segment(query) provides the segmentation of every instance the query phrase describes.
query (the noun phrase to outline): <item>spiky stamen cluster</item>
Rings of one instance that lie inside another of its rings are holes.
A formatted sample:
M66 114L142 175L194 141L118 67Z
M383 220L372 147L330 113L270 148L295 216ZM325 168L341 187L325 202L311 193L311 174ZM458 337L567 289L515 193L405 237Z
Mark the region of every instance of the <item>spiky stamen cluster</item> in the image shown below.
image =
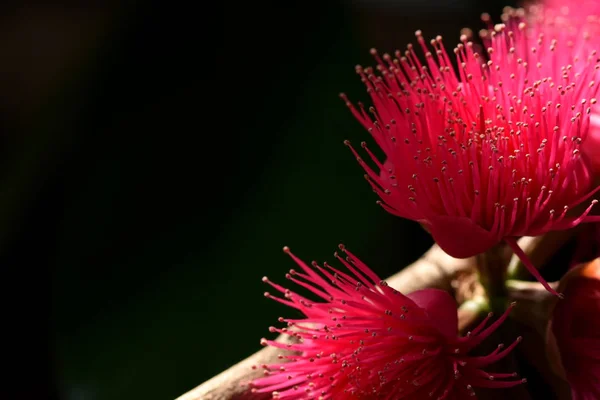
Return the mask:
M574 58L587 54L591 51L597 50L600 43L600 2L595 0L581 0L576 3L566 0L550 0L530 6L526 15L530 25L547 32L558 41L568 44L568 49L555 56L564 58L560 64L569 65ZM597 105L592 107L592 112L590 121L591 129L585 141L582 145L582 154L591 166L596 177L600 174L600 109ZM507 9L505 14L509 15L514 14L515 10Z
M308 266L284 247L285 252L297 263L301 271L291 270L287 278L316 295L321 301L313 301L264 278L274 288L285 295L283 299L265 292L266 296L300 311L306 317L301 319L278 319L288 324L286 328L271 327L270 331L292 336L296 343L288 344L262 339L260 343L295 353L280 356L282 363L262 366L265 376L252 382L253 391L263 393L271 393L275 399L346 399L357 398L400 399L429 398L438 400L472 398L474 387L497 388L511 387L525 382L512 373L486 373L483 368L501 359L515 347L520 338L506 348L501 345L488 356L468 356L469 352L493 332L508 317L512 304L504 315L489 326L491 314L475 329L464 337L457 337L458 323L455 303L448 293L433 289L418 291L406 296L390 287L344 247L339 247L348 257L344 259L337 252L335 256L349 271L344 272L327 264Z
M482 53L464 34L454 51L458 68L456 72L439 36L430 42L434 52L429 50L420 31L415 34L425 56L425 64L421 63L412 45L403 53L379 55L372 49L378 68L356 68L374 104L367 112L361 103L356 109L345 95L341 95L354 115L370 133L384 153L384 162L363 146L377 168L371 168L347 142L366 172L366 178L382 200L381 205L392 214L420 222L429 230L439 245L450 255L461 258L476 255L504 240L519 254L532 273L553 292L517 246L514 237L539 235L549 231L574 227L585 219L596 200L573 215L571 210L591 198L593 178L580 150L589 130L591 108L596 102L600 62L595 50L577 47L555 35L558 29L545 29L540 23L528 28L521 10L503 16L506 23L491 26L482 33L488 52Z

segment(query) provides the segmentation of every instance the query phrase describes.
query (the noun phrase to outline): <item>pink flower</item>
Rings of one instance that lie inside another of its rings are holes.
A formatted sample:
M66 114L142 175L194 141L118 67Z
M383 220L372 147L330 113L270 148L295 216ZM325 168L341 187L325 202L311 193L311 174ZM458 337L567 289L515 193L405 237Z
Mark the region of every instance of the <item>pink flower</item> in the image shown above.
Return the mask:
M456 73L439 37L430 42L434 52L429 50L419 30L416 35L427 62L422 65L411 44L404 53L380 56L372 50L378 65L376 69L357 67L357 72L366 86L374 106L367 111L361 103L357 109L341 94L354 115L369 132L383 152L383 162L362 143L375 168L370 166L351 148L366 172L365 176L381 200L383 208L397 216L417 221L425 227L444 251L457 258L465 258L485 251L502 241L509 244L535 277L554 293L515 242L515 237L540 235L549 231L571 228L584 221L596 200L582 210L573 210L578 205L587 201L594 192L593 179L588 162L581 155L580 147L589 133L591 108L596 102L600 62L596 52L580 50L577 43L565 40L553 29L537 24L527 27L521 11L513 10L503 18L507 23L491 26L481 34L488 52L479 51L464 34L454 51L459 67Z
M567 379L571 386L573 400L595 400L600 399L600 258L571 270L561 281L560 287L564 292L566 297L555 305L553 316L548 329L548 342L550 359L559 374Z
M499 346L493 353L483 357L469 356L469 352L495 330L507 317L512 305L502 317L486 328L490 315L466 337L457 337L458 326L456 305L449 293L435 289L421 290L405 295L391 288L343 246L339 247L348 256L344 260L336 252L335 256L350 272L343 272L325 263L322 267L313 262L311 268L291 253L288 248L283 248L300 267L301 271L291 270L286 277L320 298L318 303L272 282L265 277L264 281L283 294L285 298L279 298L265 292L266 296L300 311L305 318L278 320L287 323L287 328L280 329L271 327L270 331L289 335L298 341L293 345L262 339L261 344L296 351L294 355L281 356L289 362L263 366L266 376L252 381L253 391L263 393L271 392L274 399L340 399L365 398L398 399L472 399L473 387L506 388L525 382L512 373L487 373L482 369L502 358L516 346L520 338L508 347Z
M541 2L542 6L547 9L558 15L562 15L568 18L579 18L582 20L586 20L597 19L597 15L600 11L600 2L596 0L581 0L577 1L571 0L545 0ZM579 29L580 27L572 24L570 28ZM537 8L540 6L532 6Z
M574 57L581 56L585 57L600 50L600 1L594 0L582 0L578 1L568 0L545 0L539 4L531 6L528 13L528 21L530 25L561 42L570 43L570 50L556 53L559 65L569 65ZM591 127L586 139L581 148L583 154L590 165L595 175L600 175L600 110L598 106L592 106ZM581 71L575 69L576 73Z

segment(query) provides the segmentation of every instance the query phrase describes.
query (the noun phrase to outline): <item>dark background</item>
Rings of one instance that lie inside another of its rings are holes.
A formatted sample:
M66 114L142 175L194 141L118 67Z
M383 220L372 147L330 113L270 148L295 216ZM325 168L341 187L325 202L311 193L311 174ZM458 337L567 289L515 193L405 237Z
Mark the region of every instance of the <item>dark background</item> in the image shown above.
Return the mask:
M338 242L343 242L382 276L388 276L418 257L432 242L418 225L384 214L364 179L362 171L342 142L346 138L358 143L369 138L337 96L343 90L355 101L368 99L354 71L354 64L371 65L370 46L390 52L413 40L415 29L422 29L427 38L442 34L448 47L457 43L461 27L481 28L478 15L485 10L498 17L504 2L467 0L342 0L295 2L205 3L200 8L157 1L65 2L53 5L31 1L0 5L0 255L4 333L2 359L7 370L0 385L0 399L65 399L69 400L172 399L254 352L271 324L287 310L263 297L263 274L281 282L292 263L280 250L286 244L304 259L330 260Z

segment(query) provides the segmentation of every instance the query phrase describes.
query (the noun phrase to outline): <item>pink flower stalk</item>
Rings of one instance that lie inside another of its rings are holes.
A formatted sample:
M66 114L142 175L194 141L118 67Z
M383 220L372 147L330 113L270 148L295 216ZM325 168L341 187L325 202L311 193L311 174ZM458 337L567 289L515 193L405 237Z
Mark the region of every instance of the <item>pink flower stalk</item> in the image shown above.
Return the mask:
M548 352L552 364L560 375L566 378L571 387L573 400L595 400L600 399L600 258L588 263L583 264L572 270L561 280L560 286L564 291L566 298L555 305L552 319L549 324L548 333Z
M356 70L365 84L374 106L367 111L361 103L357 108L342 94L352 113L370 133L383 152L383 161L362 144L376 168L370 167L346 141L366 172L365 176L381 200L380 204L391 214L420 222L445 252L457 258L466 258L485 251L502 241L510 245L530 271L550 292L557 294L546 282L516 243L516 237L540 235L552 230L568 229L584 221L596 200L580 211L573 208L588 200L595 191L589 164L581 155L580 149L589 132L591 107L596 103L600 61L594 50L580 51L577 44L563 39L555 29L547 29L541 24L526 25L522 10L504 14L505 24L492 25L481 33L488 52L479 51L463 34L460 43L454 50L459 67L456 73L439 37L430 42L433 52L429 50L420 31L415 34L427 61L422 64L411 44L404 53L397 51L394 56L372 52L378 64L376 69L357 66Z
M458 324L455 300L446 292L435 289L421 290L405 295L391 288L343 246L339 247L348 256L344 260L337 252L335 256L350 272L344 272L325 263L322 268L314 261L310 267L291 253L288 247L283 248L297 264L302 271L291 270L287 278L316 295L321 301L313 301L264 278L274 288L285 295L282 299L268 293L264 295L303 313L304 318L278 320L287 323L287 328L270 328L270 332L278 332L292 337L293 345L262 339L261 344L295 352L280 357L284 362L263 366L265 376L251 382L253 392L270 393L277 399L399 399L471 399L474 393L473 387L496 388L508 388L524 382L511 373L487 373L483 368L506 356L522 338L505 348L501 345L488 356L468 356L469 352L493 332L506 318L512 306L496 321L487 327L491 314L477 327L465 337L457 337Z

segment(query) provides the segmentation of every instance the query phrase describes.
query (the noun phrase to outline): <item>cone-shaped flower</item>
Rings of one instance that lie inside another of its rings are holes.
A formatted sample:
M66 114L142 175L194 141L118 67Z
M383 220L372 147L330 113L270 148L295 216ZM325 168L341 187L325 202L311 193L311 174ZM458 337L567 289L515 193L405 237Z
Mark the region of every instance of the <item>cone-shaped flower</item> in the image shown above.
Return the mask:
M559 288L565 295L565 299L557 302L555 306L548 330L548 352L552 365L560 375L566 378L571 386L573 400L595 400L600 399L600 258L588 263L583 264L569 271L561 281Z
M430 233L443 250L456 258L465 258L483 252L503 240L509 244L536 278L554 293L516 244L515 237L539 235L549 231L570 228L583 221L596 201L589 201L594 189L589 165L581 155L580 148L589 131L591 106L596 103L600 59L593 50L575 57L572 42L556 40L550 28L547 33L539 23L528 29L522 11L507 13L502 19L507 23L493 26L481 33L488 52L479 51L463 34L462 41L454 51L459 69L455 71L439 37L431 41L432 53L418 31L417 39L425 55L425 64L420 62L412 45L403 53L379 56L373 49L378 68L356 68L374 104L367 112L362 104L357 108L342 95L353 114L372 135L385 156L381 160L362 143L373 163L368 163L350 146L366 173L366 178L381 198L380 204L392 214L420 222ZM573 208L584 202L589 206L572 214Z
M299 266L299 271L291 270L287 278L311 292L321 300L313 301L264 278L273 288L284 294L284 298L264 295L300 311L305 318L295 319L280 318L288 327L280 329L271 326L270 331L293 336L295 344L288 344L262 339L261 344L292 351L293 355L280 356L288 362L263 366L265 376L251 382L254 392L269 393L277 399L436 399L473 399L474 387L501 388L511 387L525 382L512 373L486 373L483 368L505 356L519 342L520 338L508 347L498 346L497 350L486 356L468 356L469 351L479 344L505 320L511 307L503 316L489 326L490 315L466 337L459 337L456 305L453 298L446 292L435 289L421 290L405 295L391 288L349 251L340 246L348 258L334 254L346 269L346 273L327 264L320 266L314 261L310 267L292 254L288 248L283 248Z

